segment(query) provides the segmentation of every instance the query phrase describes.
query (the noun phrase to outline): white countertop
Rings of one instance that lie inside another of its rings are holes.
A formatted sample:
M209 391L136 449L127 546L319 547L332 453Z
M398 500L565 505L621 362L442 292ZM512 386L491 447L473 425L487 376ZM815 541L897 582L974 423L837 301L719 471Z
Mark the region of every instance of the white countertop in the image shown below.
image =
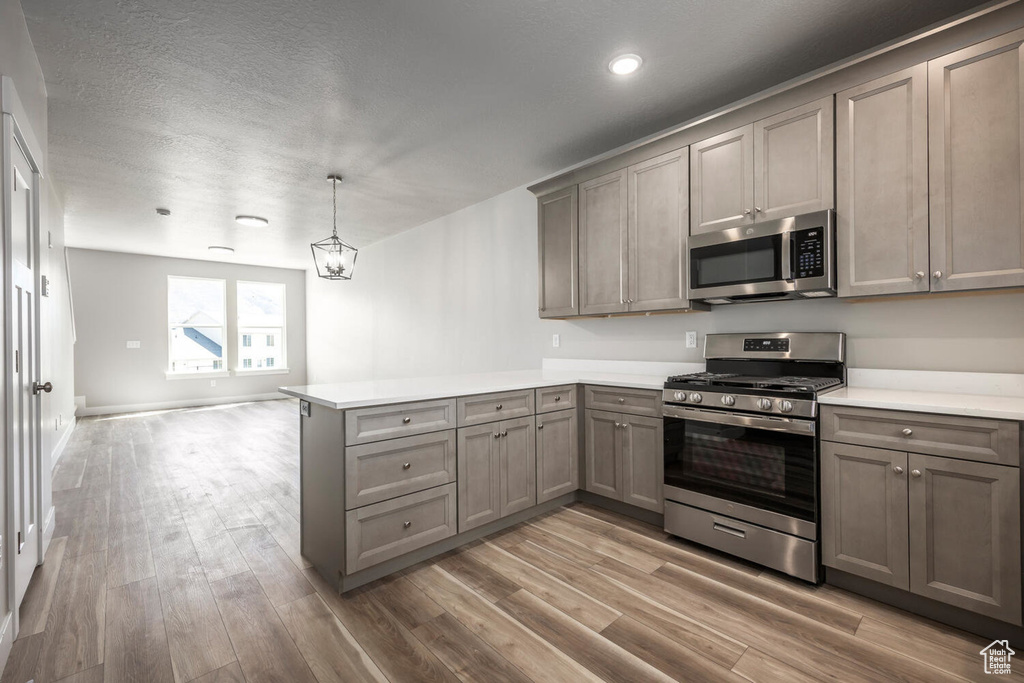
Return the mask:
M580 383L642 389L662 390L666 375L643 375L581 370L554 370L546 369L413 378L285 387L278 388L280 392L334 409L343 409L499 392Z
M948 393L926 390L908 390L859 386L850 386L819 395L819 404L850 406L988 418L1024 421L1024 396L1001 396L960 393Z

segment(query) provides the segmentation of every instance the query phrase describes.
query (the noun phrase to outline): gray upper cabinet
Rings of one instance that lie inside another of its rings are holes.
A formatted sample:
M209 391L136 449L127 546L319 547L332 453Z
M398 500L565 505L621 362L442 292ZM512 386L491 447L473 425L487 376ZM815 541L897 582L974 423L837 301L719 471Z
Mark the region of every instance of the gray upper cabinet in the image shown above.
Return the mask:
M628 246L627 215L628 193L626 168L583 183L579 187L579 258L580 280L580 314L587 315L627 312L628 266L627 252Z
M1024 30L1017 30L929 62L929 112L931 287L933 291L965 290L1024 285L1024 133L1024 106L1024 71L1022 67Z
M754 170L753 150L754 128L752 124L718 135L691 146L690 152L691 200L690 233L695 235L753 223L754 190L753 186Z
M578 213L577 187L573 186L538 198L539 290L539 312L541 318L556 318L577 315L579 311L577 266L578 260L578 235L577 231Z
M500 518L500 454L498 444L500 437L500 422L458 429L457 469L458 509L458 529L460 533Z
M837 178L838 292L841 297L881 295L929 291L928 156L927 65L921 64L837 94L836 168Z
M585 410L585 490L600 495L618 500L622 499L622 463L619 455L620 445L621 415L601 411Z
M910 453L909 458L910 475L909 486L911 592L1021 626L1021 570L1019 468Z
M688 148L683 148L628 167L628 302L630 310L643 311L687 308L689 303L686 297L687 259L686 249L689 226L689 173Z
M537 478L536 490L538 504L575 491L579 486L579 469L578 456L579 442L577 410L569 409L537 416L536 458Z
M621 450L623 490L622 500L627 503L657 512L663 512L664 506L663 488L664 470L664 443L663 420L656 418L651 418L628 415L621 415L622 423L622 450Z
M536 482L535 418L531 416L499 423L501 431L498 441L499 453L499 500L501 517L532 507L537 503Z
M832 208L834 204L834 110L833 97L830 96L756 122L753 129L754 199L754 221L771 220Z
M824 442L822 446L821 460L822 520L822 564L905 590L909 589L907 454L903 452Z

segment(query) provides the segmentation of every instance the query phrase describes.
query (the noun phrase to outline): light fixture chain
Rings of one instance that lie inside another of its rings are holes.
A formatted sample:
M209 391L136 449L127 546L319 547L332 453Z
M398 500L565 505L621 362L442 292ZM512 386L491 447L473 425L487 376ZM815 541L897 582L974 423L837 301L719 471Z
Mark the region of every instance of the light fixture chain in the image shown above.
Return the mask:
M336 238L337 234L337 179L336 177L332 179L333 191L333 234Z

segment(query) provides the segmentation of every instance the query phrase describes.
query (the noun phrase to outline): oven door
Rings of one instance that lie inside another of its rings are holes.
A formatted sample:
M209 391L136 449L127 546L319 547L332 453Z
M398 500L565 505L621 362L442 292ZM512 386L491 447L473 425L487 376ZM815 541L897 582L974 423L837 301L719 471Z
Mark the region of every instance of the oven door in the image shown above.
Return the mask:
M735 517L790 533L816 538L817 504L817 450L816 423L812 420L712 411L664 405L665 463L666 498L684 498L676 501Z

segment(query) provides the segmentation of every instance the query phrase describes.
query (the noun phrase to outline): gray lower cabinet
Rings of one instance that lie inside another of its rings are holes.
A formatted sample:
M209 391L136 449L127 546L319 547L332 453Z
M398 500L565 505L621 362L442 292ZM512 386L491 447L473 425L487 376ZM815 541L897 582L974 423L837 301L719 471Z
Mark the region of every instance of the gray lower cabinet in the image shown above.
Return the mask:
M930 256L933 291L967 290L985 288L1024 286L1024 108L1024 30L1018 30L929 61Z
M664 504L663 494L664 450L663 424L661 419L587 409L585 413L585 463L586 475L585 490L647 509L662 512Z
M460 533L536 505L536 467L535 420L533 416L458 429L458 527Z
M822 524L822 564L905 590L909 589L907 453L853 445L824 442L821 451Z
M909 457L910 588L912 592L1017 625L1021 625L1021 566L1019 468L911 453Z
M579 189L579 246L580 314L587 315L625 312L629 309L626 299L628 286L627 239L627 213L628 197L626 168L580 184Z
M929 291L928 144L927 65L921 64L836 94L836 137L838 293L840 297L852 297Z
M536 491L537 503L545 502L579 489L579 471L578 454L579 442L577 410L568 409L537 416L536 435Z
M578 234L577 230L578 216L577 189L575 185L538 198L539 298L538 306L540 318L557 318L577 315L579 311L577 276L578 252Z

